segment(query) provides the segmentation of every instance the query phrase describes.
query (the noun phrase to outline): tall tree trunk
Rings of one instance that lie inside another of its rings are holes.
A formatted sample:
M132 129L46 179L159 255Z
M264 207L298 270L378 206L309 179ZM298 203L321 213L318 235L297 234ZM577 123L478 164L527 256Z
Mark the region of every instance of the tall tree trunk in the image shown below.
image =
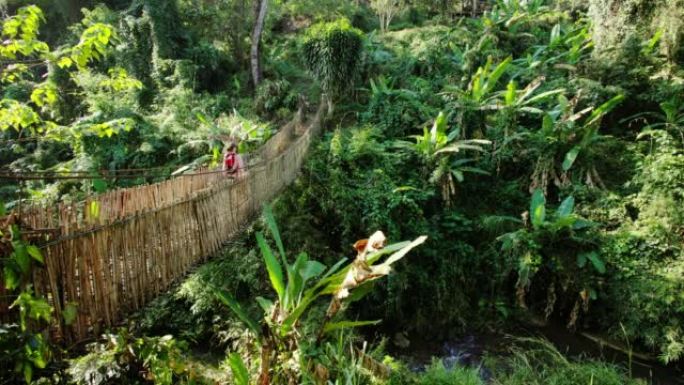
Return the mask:
M231 10L230 27L228 27L231 34L232 48L235 59L240 69L247 69L249 65L247 57L245 53L246 51L244 42L246 33L246 25L249 19L248 8L247 4L249 0L239 0L234 3L230 9Z
M267 10L268 0L255 0L255 17L254 26L251 39L251 52L250 56L252 77L254 88L258 86L262 79L261 58L260 48L265 19Z

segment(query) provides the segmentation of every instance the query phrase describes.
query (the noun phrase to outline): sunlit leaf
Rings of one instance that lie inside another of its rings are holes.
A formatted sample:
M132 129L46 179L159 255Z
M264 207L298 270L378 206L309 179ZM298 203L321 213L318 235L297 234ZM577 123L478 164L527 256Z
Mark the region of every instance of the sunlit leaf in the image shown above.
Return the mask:
M100 210L100 205L98 201L92 201L91 203L90 201L89 209L90 217L95 219L99 218Z
M73 62L73 60L68 57L61 57L57 64L60 68L65 69L72 66Z
M552 96L553 96L564 93L567 90L563 89L554 89L556 90L547 91L536 95L530 98L526 101L526 104L533 104L540 101L544 100Z
M231 294L224 290L218 289L214 291L219 300L229 307L248 328L259 338L261 337L260 329L257 322L252 319L244 310L241 305L237 302Z
M256 236L258 244L261 250L272 286L276 292L280 301L282 303L285 293L285 285L284 285L282 268L278 260L274 257L273 252L261 233L257 233Z
M380 323L380 320L376 320L372 321L350 321L330 322L326 324L323 329L324 333L328 333L332 331L343 329L359 327L361 326L376 325Z
M249 373L243 361L241 356L237 353L233 352L234 353L230 353L228 359L230 368L233 375L233 380L236 385L249 385Z
M408 186L401 186L396 188L391 192L395 193L409 191L418 191L418 189L414 187Z
M39 248L34 245L28 245L27 244L26 249L29 255L35 260L41 263L44 263L44 259L42 253Z
M38 321L42 319L47 322L49 322L53 308L49 304L45 298L32 298L28 301L29 307L29 317L34 320Z
M563 171L567 171L572 167L578 156L581 149L580 146L576 146L566 153L562 166Z
M16 289L19 285L21 281L20 275L17 271L7 264L3 268L4 285L6 289L11 290Z
M21 241L13 241L12 244L14 250L11 255L11 257L17 264L21 270L23 274L28 274L30 270L31 259L29 255L25 244Z
M287 264L287 261L283 244L281 238L280 233L278 228L273 214L270 205L265 204L263 210L267 225L275 241L279 251L283 264Z
M439 136L445 134L446 130L447 123L446 116L442 111L440 111L430 131L430 143L435 144L439 141Z
M517 86L515 82L511 80L508 84L507 86L507 90L505 94L505 98L504 98L506 106L511 106L515 104L516 100L516 94Z
M539 228L544 222L546 214L545 207L545 198L543 193L541 189L536 189L533 194L530 207L530 216L531 222L534 228Z
M573 212L574 208L574 202L575 204L574 197L572 196L568 196L561 204L558 208L557 211L557 216L562 217L560 218L569 216Z
M385 267L389 267L396 262L404 257L410 250L423 243L427 240L427 236L421 236L416 239L398 251L393 254L384 262L380 265Z

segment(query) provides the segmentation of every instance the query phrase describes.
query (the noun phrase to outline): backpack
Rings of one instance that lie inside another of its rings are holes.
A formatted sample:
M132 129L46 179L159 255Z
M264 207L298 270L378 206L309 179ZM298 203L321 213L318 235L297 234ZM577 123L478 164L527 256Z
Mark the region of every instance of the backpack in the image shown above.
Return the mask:
M234 153L227 153L224 157L224 168L226 171L233 172L238 171L234 169L236 161L236 154Z

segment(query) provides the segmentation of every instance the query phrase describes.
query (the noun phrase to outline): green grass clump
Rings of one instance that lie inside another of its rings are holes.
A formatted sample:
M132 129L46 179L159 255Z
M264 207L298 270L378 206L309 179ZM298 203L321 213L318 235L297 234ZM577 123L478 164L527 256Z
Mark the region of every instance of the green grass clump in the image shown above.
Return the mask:
M418 384L423 385L483 385L484 383L480 377L478 369L460 367L456 367L449 369L445 367L442 361L435 360L427 369L425 373L419 379Z
M495 368L494 373L493 383L499 385L608 385L641 384L638 380L630 379L622 369L608 363L591 360L572 360L561 353L548 341L539 339L520 339L516 341L521 345L511 349L512 356L502 359L488 359L489 364Z

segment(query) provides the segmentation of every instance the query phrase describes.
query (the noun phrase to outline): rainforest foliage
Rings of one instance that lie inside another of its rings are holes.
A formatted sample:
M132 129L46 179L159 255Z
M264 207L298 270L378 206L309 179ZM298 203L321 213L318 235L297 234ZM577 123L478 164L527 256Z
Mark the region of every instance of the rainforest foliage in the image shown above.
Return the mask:
M684 0L513 0L467 1L401 0L376 1L308 0L269 0L261 44L263 80L255 87L250 79L250 38L259 1L235 0L11 0L0 4L3 17L0 63L0 178L26 172L93 172L127 169L155 170L132 178L0 180L0 217L27 202L74 200L109 189L163 180L172 174L219 163L225 137L239 138L241 152L252 152L297 111L313 112L319 103L329 104L325 128L296 180L235 243L134 317L129 326L113 330L90 345L67 348L48 342L51 308L45 299L31 292L28 276L45 261L38 248L24 242L17 227L3 225L0 245L13 253L2 260L4 284L14 297L18 322L0 327L1 382L109 384L129 383L340 384L603 384L650 383L631 374L632 351L677 371L684 357ZM512 338L505 355L485 354L481 367L452 366L436 359L421 374L397 357L410 354L412 336L441 341L477 331L504 333L531 322L563 326L572 332L597 334L630 352L625 367L591 358L567 357L545 340ZM382 229L382 243L354 244ZM384 233L392 241L416 239L415 243L384 244Z

